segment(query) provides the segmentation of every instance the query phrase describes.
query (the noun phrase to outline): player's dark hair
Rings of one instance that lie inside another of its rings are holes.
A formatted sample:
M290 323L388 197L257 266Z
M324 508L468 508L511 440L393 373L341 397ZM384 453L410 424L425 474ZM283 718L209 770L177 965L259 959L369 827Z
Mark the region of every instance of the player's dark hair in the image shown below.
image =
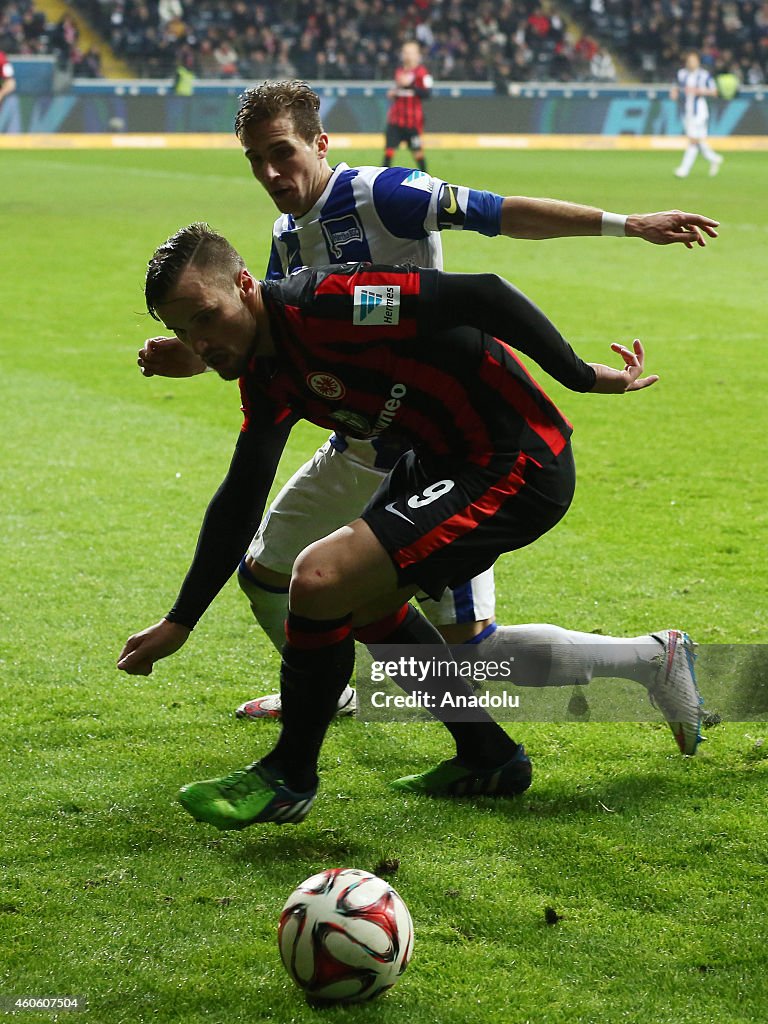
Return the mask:
M243 131L258 123L287 113L290 117L298 135L307 142L311 142L324 130L319 115L320 99L316 92L304 81L295 80L272 82L266 81L259 86L247 90L240 96L240 107L236 116L234 128L236 134L241 140Z
M179 230L156 249L148 264L145 282L145 298L148 311L154 319L160 320L156 310L177 282L182 271L189 265L205 268L212 268L216 274L228 279L237 275L245 266L243 259L225 238L211 229L205 222L196 222Z

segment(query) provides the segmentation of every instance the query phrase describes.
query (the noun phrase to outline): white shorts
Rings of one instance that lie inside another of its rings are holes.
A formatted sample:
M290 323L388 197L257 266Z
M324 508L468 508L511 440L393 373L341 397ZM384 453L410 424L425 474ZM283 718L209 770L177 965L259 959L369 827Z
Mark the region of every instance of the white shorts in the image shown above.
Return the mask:
M684 117L684 125L686 136L692 139L699 139L706 138L708 134L708 116L693 115L687 116Z
M350 446L349 453L339 451L328 441L285 484L269 508L249 548L248 555L264 568L289 576L296 557L308 545L328 535L358 517L385 476L387 471L364 464L358 451ZM492 619L495 614L495 591L493 570L489 569L472 580L446 591L439 603L423 595L417 596L421 609L434 625L438 626Z

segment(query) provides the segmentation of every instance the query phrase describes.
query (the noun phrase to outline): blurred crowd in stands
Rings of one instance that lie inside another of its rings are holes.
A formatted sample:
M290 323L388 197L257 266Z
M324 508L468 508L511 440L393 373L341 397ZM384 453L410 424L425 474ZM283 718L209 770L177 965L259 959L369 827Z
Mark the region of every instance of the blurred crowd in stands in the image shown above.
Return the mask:
M633 71L640 81L666 81L681 65L684 52L693 49L700 53L702 64L714 73L733 72L744 85L761 85L768 80L768 3L760 0L572 0L567 5L585 28L590 31Z
M80 35L76 18L69 14L63 14L57 22L49 22L44 12L38 8L32 0L15 0L15 2L0 2L0 50L11 55L55 55L59 67L81 77L101 77L101 57L95 49L82 50L80 46Z
M615 73L607 53L594 60L601 47L592 40L588 46L566 23L555 3L522 0L376 0L187 0L78 0L77 4L110 41L116 52L138 66L146 77L162 77L180 63L200 77L261 79L297 76L312 80L390 80L397 63L400 45L407 38L416 38L423 46L425 62L437 80L525 81L591 79L597 74L611 79Z
M21 2L5 3L0 4L0 50L12 54L31 54L50 53L47 22L44 13L36 9L31 0L20 0Z
M299 77L310 80L391 80L402 41L415 37L422 45L425 63L437 81L493 81L502 93L512 84L530 81L584 81L611 82L617 80L616 56L625 80L668 81L682 63L685 50L697 47L710 70L734 72L744 84L763 84L768 74L768 2L711 0L367 0L78 0L70 5L82 13L139 77L172 78L179 69L200 78L263 80L269 78ZM54 53L79 75L94 77L100 75L99 54L80 50L76 18L66 15L51 25L31 0L0 3L0 48L9 53Z

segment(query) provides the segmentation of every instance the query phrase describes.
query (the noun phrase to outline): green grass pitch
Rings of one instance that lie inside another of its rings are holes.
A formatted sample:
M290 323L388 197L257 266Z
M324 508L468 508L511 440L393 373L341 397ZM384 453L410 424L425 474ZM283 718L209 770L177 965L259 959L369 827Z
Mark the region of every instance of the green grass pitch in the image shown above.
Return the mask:
M720 724L696 759L681 759L661 721L617 725L569 722L512 725L533 756L535 784L522 800L430 801L391 795L386 782L449 754L439 726L339 722L324 747L322 794L303 825L223 834L191 821L173 799L180 784L246 765L270 744L276 726L235 722L231 711L241 700L274 687L278 664L231 582L182 651L145 679L118 674L115 657L128 634L157 620L169 608L191 555L203 509L226 468L240 421L236 389L211 376L193 381L143 380L135 365L136 349L158 326L142 312L143 271L154 246L190 220L206 219L230 237L258 272L265 266L273 211L237 152L3 152L0 168L3 219L1 424L3 457L2 750L0 757L0 996L86 996L93 1024L376 1021L386 1024L739 1024L766 1020L767 745L761 722ZM501 560L497 573L499 622L552 621L574 628L629 635L677 624L703 644L766 642L766 471L765 251L768 240L767 155L730 154L716 180L701 166L683 183L673 177L674 153L432 153L430 170L446 179L502 192L559 197L625 212L680 207L720 218L722 236L704 250L662 249L631 240L583 239L533 243L453 234L444 239L449 270L497 270L540 303L585 359L609 359L608 343L642 337L659 384L649 392L618 398L570 395L543 380L574 423L580 487L565 523L533 548ZM385 859L400 861L393 882L409 905L417 930L414 960L396 988L373 1006L311 1010L283 971L276 948L276 919L287 894L306 876L328 865L374 869ZM281 468L281 480L312 451L323 432L297 428ZM376 163L379 153L336 153L340 159ZM26 1011L17 1018L32 1023L57 1017Z

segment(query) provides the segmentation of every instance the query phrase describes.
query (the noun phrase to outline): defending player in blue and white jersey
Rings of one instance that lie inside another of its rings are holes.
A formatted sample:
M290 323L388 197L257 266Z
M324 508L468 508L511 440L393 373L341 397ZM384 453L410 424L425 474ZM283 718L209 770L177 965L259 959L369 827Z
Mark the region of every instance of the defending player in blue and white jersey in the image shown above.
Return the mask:
M709 163L709 175L713 176L717 174L723 162L723 157L714 152L706 141L708 133L709 109L707 98L717 96L717 89L711 73L701 65L698 53L690 52L686 57L686 65L677 72L676 84L671 91L672 99L682 99L683 124L688 140L688 144L679 167L675 171L675 175L682 178L687 177L700 151Z
M267 279L281 278L303 267L362 261L443 268L441 230L447 228L474 230L492 236L500 233L503 198L488 192L453 186L421 171L403 168L354 167L341 162L332 169L321 193L304 213L285 212L275 221ZM336 432L315 457L298 471L275 500L247 555L259 567L288 578L295 557L307 544L338 527L350 501L362 505L403 452L383 442L359 441ZM446 594L438 608L424 596L423 610L440 626L448 628L451 641L461 642L494 632L495 595L492 570ZM265 601L245 575L246 565L239 575L265 628L281 645L285 606L271 595ZM247 158L257 159L248 126L251 118L239 132ZM264 703L259 700L243 705L245 715L264 714ZM266 615L266 603L275 607L275 615ZM265 707L275 710L271 698ZM276 195L285 204L285 195ZM353 700L350 692L343 700Z
M268 277L283 276L303 266L317 266L342 262L373 261L374 253L383 254L385 261L394 265L407 261L419 266L442 267L441 229L453 227L476 231L491 236L501 233L502 197L491 193L452 186L424 172L398 167L351 167L342 162L334 167L325 189L312 208L302 215L284 214L275 221Z
M422 172L401 168L330 166L327 159L329 141L319 119L319 97L303 83L269 83L245 93L235 128L253 173L281 212L274 226L268 278L282 277L301 267L360 261L442 267L441 229L455 229L527 239L605 234L638 237L657 244L705 245L704 236L716 237L717 222L700 215L673 211L624 217L595 208L552 200L498 195L448 183ZM659 685L690 694L694 685L682 633L673 630L626 640L567 631L549 624L496 627L493 570L448 591L439 602L424 598L421 609L450 643L482 644L485 658L513 658L521 671L520 684L569 686L599 676L636 679L664 704ZM295 474L272 503L241 566L239 579L258 621L279 651L283 645L289 580L294 560L305 547L347 523L351 511L362 509L400 453L382 441L361 441L336 434ZM150 339L138 356L144 375L192 376L205 368L173 339ZM165 644L168 630L191 628L195 623L172 612L124 659L130 672ZM246 702L237 712L249 718L280 714L279 697L271 695ZM185 583L187 590L210 582L210 573L200 571L197 555ZM210 541L219 511L214 498L198 551ZM355 697L350 689L340 697L340 714L352 710ZM682 743L686 753L694 753L698 729Z
M471 230L490 236L500 234L503 198L495 194L451 185L424 172L400 167L350 167L344 162L335 166L322 194L304 215L283 214L275 221L267 279L283 278L301 268L360 261L397 265L408 263L416 266L443 269L441 230L448 228ZM358 445L337 434L330 440L335 449L345 451L348 457L367 467L389 470L400 453L379 449L367 442ZM485 609L492 605L492 590L482 602ZM449 613L451 623L457 621L455 608Z

